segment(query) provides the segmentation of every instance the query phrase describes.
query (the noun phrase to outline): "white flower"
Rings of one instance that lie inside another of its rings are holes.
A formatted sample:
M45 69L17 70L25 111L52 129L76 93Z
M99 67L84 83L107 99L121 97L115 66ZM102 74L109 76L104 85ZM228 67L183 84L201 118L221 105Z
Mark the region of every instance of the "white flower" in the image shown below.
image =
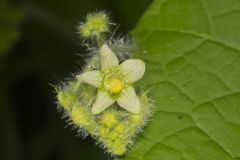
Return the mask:
M110 48L105 44L101 46L99 51L101 58L101 71L96 70L92 71L89 71L77 76L80 81L87 83L93 86L98 88L98 91L96 99L92 107L92 114L99 114L111 105L116 101L119 105L121 107L130 112L135 113L140 113L140 104L139 99L132 85L132 83L136 82L137 80L141 79L145 71L145 64L142 60L134 59L130 59L125 61L119 65L119 62L116 56Z

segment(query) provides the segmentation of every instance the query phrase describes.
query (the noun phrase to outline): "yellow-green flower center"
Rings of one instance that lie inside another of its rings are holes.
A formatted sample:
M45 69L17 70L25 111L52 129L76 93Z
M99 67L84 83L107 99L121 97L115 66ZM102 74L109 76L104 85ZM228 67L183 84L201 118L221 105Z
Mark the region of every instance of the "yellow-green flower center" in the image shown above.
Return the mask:
M121 80L115 77L114 77L110 79L107 83L109 91L114 94L120 93L124 86L124 82Z

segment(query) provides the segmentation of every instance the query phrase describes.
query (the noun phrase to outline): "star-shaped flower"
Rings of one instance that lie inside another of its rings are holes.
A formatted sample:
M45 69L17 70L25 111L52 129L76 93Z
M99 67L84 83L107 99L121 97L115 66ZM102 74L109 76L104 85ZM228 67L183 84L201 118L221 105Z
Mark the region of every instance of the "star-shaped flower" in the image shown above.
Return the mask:
M136 94L135 90L131 84L135 82L140 79L141 79L145 71L145 63L141 60L135 59L131 59L124 61L120 65L118 59L111 49L105 44L100 47L99 51L101 59L101 71L95 70L86 72L76 76L81 81L87 83L93 86L98 88L98 91L96 99L92 107L92 114L99 114L111 105L116 101L119 105L121 107L130 112L135 113L140 113L140 104L138 96Z

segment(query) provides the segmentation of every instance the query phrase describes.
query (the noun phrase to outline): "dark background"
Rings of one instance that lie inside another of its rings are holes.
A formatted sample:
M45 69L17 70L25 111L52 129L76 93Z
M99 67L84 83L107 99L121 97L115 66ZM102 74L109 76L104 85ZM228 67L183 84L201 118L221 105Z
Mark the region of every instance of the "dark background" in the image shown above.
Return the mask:
M66 78L70 77L71 73L77 72L83 63L81 57L76 54L84 55L85 50L81 46L81 41L76 29L79 22L84 18L87 13L98 10L106 10L110 15L112 20L121 25L117 33L126 34L132 30L145 10L151 2L151 0L14 0L10 1L6 0L0 0L0 160L72 160L79 159L88 160L106 160L111 158L100 149L90 137L84 139L80 136L76 136L76 131L70 127L66 127L67 123L62 118L62 113L58 113L56 102L56 95L51 84L56 85Z

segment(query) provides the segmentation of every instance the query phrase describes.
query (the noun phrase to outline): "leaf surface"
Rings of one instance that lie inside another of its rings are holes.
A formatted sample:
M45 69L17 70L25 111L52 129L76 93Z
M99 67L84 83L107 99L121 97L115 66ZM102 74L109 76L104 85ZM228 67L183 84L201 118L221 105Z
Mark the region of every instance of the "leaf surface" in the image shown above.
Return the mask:
M151 89L151 95L155 102L155 112L151 121L144 131L137 139L133 147L125 158L127 160L240 160L240 0L155 0L141 19L139 23L132 33L137 43L137 52L135 57L143 59L146 63L146 72L144 78L137 84Z

